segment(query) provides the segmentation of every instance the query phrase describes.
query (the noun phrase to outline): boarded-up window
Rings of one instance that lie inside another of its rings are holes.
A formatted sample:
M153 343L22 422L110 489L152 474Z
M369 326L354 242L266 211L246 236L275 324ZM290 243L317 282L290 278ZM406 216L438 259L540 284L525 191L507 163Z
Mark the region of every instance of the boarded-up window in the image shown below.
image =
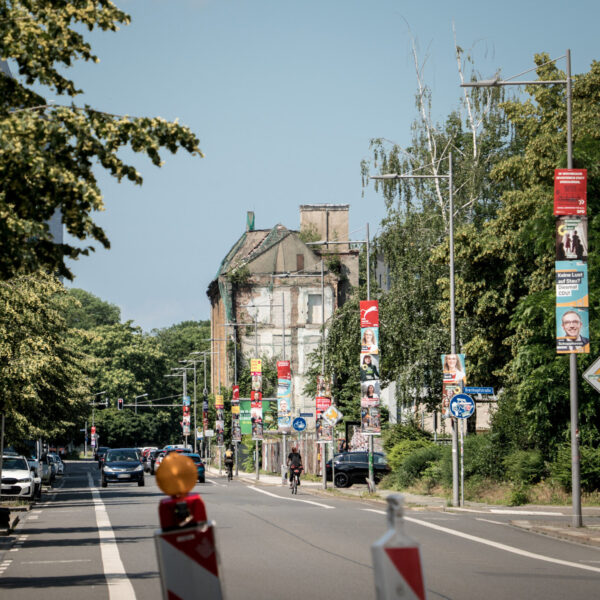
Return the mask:
M322 322L322 312L321 308L322 304L322 298L320 294L308 294L308 306L307 323L312 324L318 324Z
M300 271L304 269L304 255L302 254L297 254L296 258L297 260L297 271Z

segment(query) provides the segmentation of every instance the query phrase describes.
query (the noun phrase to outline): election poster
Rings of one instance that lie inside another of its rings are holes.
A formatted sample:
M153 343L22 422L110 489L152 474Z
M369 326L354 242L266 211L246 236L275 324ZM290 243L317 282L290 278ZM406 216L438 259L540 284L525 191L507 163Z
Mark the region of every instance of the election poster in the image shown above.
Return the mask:
M588 223L587 216L561 216L556 218L556 261L558 262L567 260L572 261L587 261L588 253Z
M239 385L233 385L232 389L231 412L231 417L232 439L233 442L241 442L241 435L242 437L240 418L240 408Z
M263 420L262 397L262 363L261 359L251 359L251 375L252 379L251 386L251 418L252 440L263 440Z
M556 348L558 354L586 353L590 353L589 336L589 322L588 307L577 308L556 306Z
M380 379L379 313L378 301L374 300L360 301L361 350L359 363L361 387L361 430L364 435L377 435L381 433L380 416L380 398L381 394Z
M583 215L587 214L587 169L555 169L554 186L554 215Z
M291 366L290 361L277 361L278 382L277 395L277 427L279 432L284 433L290 433L292 429L292 404L291 392L292 388L291 377Z
M224 444L224 399L223 395L216 394L215 397L215 408L216 412L215 429L217 445L222 447Z

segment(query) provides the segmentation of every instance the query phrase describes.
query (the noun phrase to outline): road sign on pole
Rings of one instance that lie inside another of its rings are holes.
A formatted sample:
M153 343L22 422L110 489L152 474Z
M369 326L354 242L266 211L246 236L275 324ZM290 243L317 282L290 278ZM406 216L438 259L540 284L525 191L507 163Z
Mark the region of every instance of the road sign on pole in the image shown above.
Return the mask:
M475 403L473 399L466 394L460 393L452 397L449 408L452 415L453 416L460 419L466 419L473 415L475 408Z
M600 392L600 357L598 357L583 374L584 379L597 391Z

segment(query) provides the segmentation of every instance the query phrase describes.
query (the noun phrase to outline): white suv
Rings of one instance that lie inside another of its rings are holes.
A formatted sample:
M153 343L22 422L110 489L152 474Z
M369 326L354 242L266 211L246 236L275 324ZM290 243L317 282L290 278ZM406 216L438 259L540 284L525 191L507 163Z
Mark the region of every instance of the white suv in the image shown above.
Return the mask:
M1 491L2 495L33 498L35 493L35 478L25 457L21 456L3 456Z

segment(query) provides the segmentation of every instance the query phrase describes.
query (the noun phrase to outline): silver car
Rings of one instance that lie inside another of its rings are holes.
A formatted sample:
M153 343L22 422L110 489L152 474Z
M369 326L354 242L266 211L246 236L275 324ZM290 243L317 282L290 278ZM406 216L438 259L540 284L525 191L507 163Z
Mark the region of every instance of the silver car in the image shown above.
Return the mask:
M53 462L56 468L56 475L59 476L63 476L64 474L64 464L62 460L58 454L52 453L48 453L48 455L49 459Z

